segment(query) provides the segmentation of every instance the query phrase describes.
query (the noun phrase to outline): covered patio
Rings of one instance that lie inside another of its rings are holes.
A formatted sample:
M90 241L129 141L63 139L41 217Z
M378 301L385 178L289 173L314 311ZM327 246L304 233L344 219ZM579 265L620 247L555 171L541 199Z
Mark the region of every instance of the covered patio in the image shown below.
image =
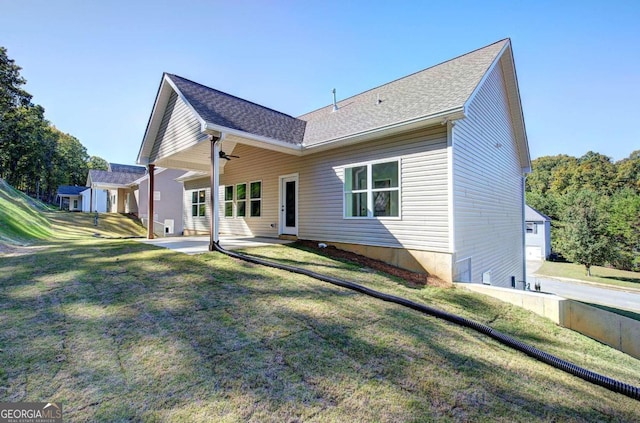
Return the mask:
M210 240L210 236L186 236L182 237L172 237L149 239L137 239L143 243L153 245L169 249L190 255L203 253L209 251ZM263 247L273 245L282 245L292 243L293 241L281 239L261 237L244 237L220 236L219 242L222 247L228 250L234 250L255 247Z

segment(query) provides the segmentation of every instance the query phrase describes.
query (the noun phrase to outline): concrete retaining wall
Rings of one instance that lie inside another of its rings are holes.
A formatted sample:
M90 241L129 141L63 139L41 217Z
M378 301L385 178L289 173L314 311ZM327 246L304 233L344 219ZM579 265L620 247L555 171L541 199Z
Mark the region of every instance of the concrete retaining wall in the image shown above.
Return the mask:
M531 311L541 316L548 318L559 325L573 330L599 341L636 358L640 359L640 321L623 316L575 301L566 299L555 295L475 284L457 283L456 286L475 292L487 295Z

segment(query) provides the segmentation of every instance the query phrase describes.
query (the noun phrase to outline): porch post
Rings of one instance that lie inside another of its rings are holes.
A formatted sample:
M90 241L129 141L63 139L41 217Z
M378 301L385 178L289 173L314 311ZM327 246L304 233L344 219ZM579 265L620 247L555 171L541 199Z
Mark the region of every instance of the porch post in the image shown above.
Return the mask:
M211 150L210 185L211 186L210 195L210 203L211 207L210 220L210 238L209 251L214 251L214 246L219 240L219 213L216 199L218 195L219 187L219 155L220 147L218 141L222 138L211 135Z
M90 198L89 209L89 213L91 213L93 208L93 184L91 184L90 187Z
M155 164L149 164L148 167L149 176L148 187L148 218L147 239L154 239L154 231L153 233L154 223L153 217L154 215L154 176Z

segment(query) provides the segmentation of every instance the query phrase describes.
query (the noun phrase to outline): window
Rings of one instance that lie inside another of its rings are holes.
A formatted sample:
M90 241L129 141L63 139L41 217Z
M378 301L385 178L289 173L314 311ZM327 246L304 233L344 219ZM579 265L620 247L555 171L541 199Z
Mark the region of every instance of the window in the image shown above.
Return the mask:
M205 190L197 190L192 192L192 216L197 217L204 217L206 213L206 194Z
M250 182L250 217L261 217L261 181Z
M233 199L234 189L232 185L230 186L225 186L224 189L224 216L227 217L233 217Z
M527 222L526 225L526 233L531 234L537 234L537 227L536 223L532 222Z
M79 200L75 199L73 201L73 208L76 209L78 208L78 201Z
M366 218L379 217L400 217L400 191L399 160L388 162L374 163L346 168L344 190L345 217L362 217Z
M236 185L236 217L246 217L246 195L247 185L248 184L245 183Z

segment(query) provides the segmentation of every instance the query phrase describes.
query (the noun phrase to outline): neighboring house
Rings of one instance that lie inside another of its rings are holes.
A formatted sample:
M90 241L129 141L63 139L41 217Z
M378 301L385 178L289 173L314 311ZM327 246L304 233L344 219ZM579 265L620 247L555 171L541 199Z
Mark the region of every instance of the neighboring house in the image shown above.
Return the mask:
M156 168L154 174L154 214L153 218L155 234L159 233L168 236L182 235L183 231L183 184L175 180L184 175L186 171L160 168ZM149 175L146 174L129 184L133 191L138 208L138 216L141 220L144 226L148 227L149 216L148 209Z
M59 186L57 192L57 196L56 198L60 208L61 209L72 211L81 211L82 207L82 197L81 193L87 188L85 187L71 186Z
M544 260L548 259L551 253L551 219L526 204L525 211L525 224L526 256L527 260Z
M324 242L413 270L427 271L449 281L481 282L510 287L513 279L524 280L524 175L530 171L530 158L510 39L506 39L296 118L168 73L163 75L137 160L140 164L208 173L206 177L184 181L185 234L208 233L216 243L219 233L273 237L288 236Z
M87 181L88 193L83 192L83 196L88 195L89 201L83 204L83 211L91 212L124 213L138 213L138 207L130 185L134 181L142 176L146 173L146 167L116 164L110 164L108 170L89 170Z

